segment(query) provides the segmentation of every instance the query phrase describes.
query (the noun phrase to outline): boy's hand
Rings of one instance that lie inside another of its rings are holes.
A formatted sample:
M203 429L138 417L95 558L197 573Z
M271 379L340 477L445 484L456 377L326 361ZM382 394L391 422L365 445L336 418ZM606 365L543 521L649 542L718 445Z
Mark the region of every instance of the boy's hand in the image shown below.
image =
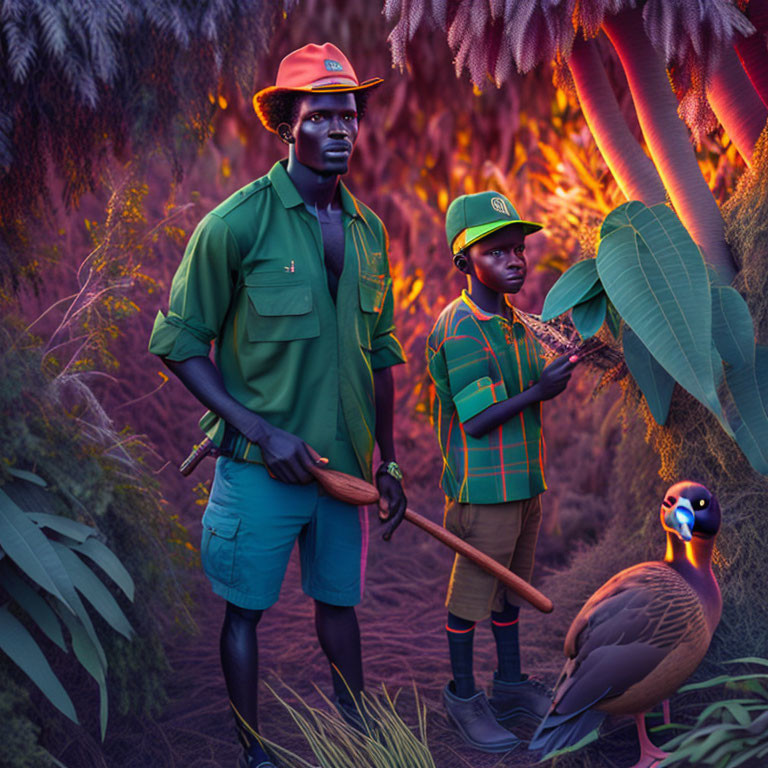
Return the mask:
M572 372L579 358L574 355L564 355L557 358L551 363L545 367L538 382L535 386L538 388L541 401L552 399L565 390L569 381Z

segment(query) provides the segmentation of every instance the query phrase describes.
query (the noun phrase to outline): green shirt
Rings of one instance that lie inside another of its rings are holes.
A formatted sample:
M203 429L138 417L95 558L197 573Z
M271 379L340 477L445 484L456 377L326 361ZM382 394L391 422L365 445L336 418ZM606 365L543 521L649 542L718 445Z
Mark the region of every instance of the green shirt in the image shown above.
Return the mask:
M538 380L544 367L539 344L528 328L511 313L512 319L483 312L464 291L440 315L427 341L427 359L428 371L435 385L432 419L441 447L443 459L442 487L447 497L465 503L488 504L531 498L546 489L543 473L545 449L541 428L541 403L528 407L483 437L474 438L466 433L463 424L495 403L503 401L520 393Z
M201 221L192 235L172 283L167 315L158 311L148 350L174 361L209 355L211 341L215 341L215 361L230 395L274 426L299 436L330 461L329 467L370 479L375 427L373 371L404 362L404 353L394 334L392 289L388 261L386 232L379 218L340 184L345 236L344 263L335 304L328 289L320 225L316 217L309 213L282 162L275 164L268 174L234 193ZM216 444L221 444L225 426L222 419L208 411L199 423ZM242 456L248 460L261 461L259 447L248 443Z

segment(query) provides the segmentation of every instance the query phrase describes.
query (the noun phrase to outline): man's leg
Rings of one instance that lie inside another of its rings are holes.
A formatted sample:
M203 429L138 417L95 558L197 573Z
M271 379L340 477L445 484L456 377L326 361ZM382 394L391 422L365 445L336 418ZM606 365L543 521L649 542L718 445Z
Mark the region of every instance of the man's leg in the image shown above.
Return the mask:
M315 599L315 625L319 642L330 664L334 693L341 702L354 706L351 695L357 697L364 687L360 635L355 609L350 606L336 606Z
M235 718L239 737L244 749L243 765L269 764L268 757L255 736L258 731L257 713L258 694L258 653L257 626L264 611L243 609L227 601L225 617L220 638L221 663L230 702Z

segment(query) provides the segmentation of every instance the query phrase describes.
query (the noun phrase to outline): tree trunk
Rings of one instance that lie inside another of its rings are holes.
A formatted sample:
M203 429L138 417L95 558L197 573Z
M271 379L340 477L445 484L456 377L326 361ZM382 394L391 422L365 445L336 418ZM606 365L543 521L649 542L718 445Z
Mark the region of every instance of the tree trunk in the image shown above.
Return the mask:
M607 76L595 43L576 37L568 62L574 81L580 104L588 126L603 157L622 191L628 200L638 200L648 205L664 202L667 194L655 167L629 129Z
M744 160L750 165L754 146L768 119L768 110L754 90L739 61L734 49L728 48L722 52L718 67L711 75L707 88L707 97L716 116Z
M724 237L724 223L716 202L700 170L689 137L688 130L677 114L677 101L670 85L665 67L653 48L644 30L641 9L632 9L604 18L603 27L617 52L626 75L643 134L652 157L677 213L693 238L702 249L706 260L728 284L735 274L735 267Z
M746 38L741 38L736 44L736 49L742 64L753 86L766 106L768 105L768 0L752 0L745 13L757 30L754 34Z

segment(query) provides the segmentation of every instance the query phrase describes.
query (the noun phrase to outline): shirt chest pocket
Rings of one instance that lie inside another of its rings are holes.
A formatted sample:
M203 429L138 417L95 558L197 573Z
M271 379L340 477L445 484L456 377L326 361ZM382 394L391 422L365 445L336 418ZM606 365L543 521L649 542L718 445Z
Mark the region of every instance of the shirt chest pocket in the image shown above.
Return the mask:
M359 291L360 307L362 311L361 330L361 343L370 349L371 336L383 308L386 292L391 282L391 278L381 275L364 272L361 272L359 280Z
M314 305L312 290L308 282L293 279L290 275L279 273L257 273L245 277L245 287L247 294L247 337L250 342L279 341L287 341L313 338L319 336L319 320L317 309Z

